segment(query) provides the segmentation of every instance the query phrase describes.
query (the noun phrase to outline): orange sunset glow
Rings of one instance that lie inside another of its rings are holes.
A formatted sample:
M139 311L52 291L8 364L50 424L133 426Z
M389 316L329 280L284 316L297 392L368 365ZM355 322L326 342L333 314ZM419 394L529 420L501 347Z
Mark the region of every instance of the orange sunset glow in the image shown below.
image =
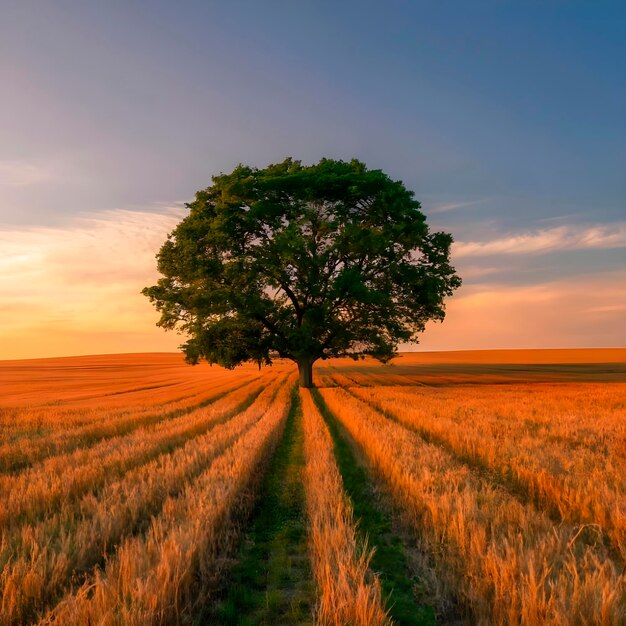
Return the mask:
M141 211L117 210L79 216L63 226L10 228L0 231L0 281L3 297L0 307L0 343L4 359L124 352L174 351L183 339L175 333L166 333L155 327L156 313L139 292L156 277L155 254L163 240L186 212L182 206ZM551 250L564 254L569 248L603 250L626 244L626 239L618 232L594 233L588 230L575 237L547 233L528 236L522 244L517 239L482 243L496 258L487 257L487 267L477 265L478 244L463 242L457 234L452 258L465 284L448 302L446 322L430 324L419 345L426 350L619 346L626 344L626 270L611 270L601 274L582 271L576 275L517 285L507 280L506 268L490 267L496 261L513 265L536 253L536 245L549 245ZM532 240L549 240L549 244L532 244ZM496 274L499 280L481 281Z

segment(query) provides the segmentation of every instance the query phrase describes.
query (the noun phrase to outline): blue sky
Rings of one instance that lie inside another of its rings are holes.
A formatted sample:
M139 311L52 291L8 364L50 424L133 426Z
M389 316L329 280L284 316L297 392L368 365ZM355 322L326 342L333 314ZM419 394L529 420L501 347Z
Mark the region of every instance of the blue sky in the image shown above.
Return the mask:
M210 182L210 176L242 162L262 166L290 155L311 163L322 157L358 158L402 181L416 192L433 227L451 231L457 241L456 262L466 284L450 303L448 322L425 335L423 345L431 348L626 345L626 298L623 287L626 264L626 6L621 2L91 2L2 2L0 22L0 242L8 242L0 254L0 292L6 312L18 304L41 312L9 331L14 339L36 336L52 324L87 318L79 303L61 308L24 287L25 275L76 287L72 258L55 265L48 256L59 241L89 241L110 251L116 242L102 242L103 233L125 243L118 256L135 241L150 251L180 215L180 204ZM141 350L162 338L151 327L155 317L144 302L131 303L133 338L124 343ZM152 270L128 282L121 263L107 288L124 283L132 299ZM536 325L536 333L519 334L512 311ZM470 315L477 320L487 317L500 334L467 325ZM55 279L48 275L37 264L58 267ZM569 318L566 324L551 319L553 310ZM59 352L61 344L41 347L46 354ZM508 298L511 310L497 310ZM537 290L545 296L533 305Z

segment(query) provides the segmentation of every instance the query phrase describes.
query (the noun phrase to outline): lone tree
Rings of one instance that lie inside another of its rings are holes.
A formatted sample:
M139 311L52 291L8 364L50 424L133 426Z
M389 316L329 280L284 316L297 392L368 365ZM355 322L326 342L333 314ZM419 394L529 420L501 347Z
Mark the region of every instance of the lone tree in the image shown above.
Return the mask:
M330 357L371 355L384 363L394 356L399 342L416 342L428 319L443 320L445 313L444 300L462 283L448 260L452 236L441 232L431 233L413 193L379 170L368 170L363 162L325 159L310 167L290 158L261 170L240 164L232 173L214 176L212 185L196 194L196 200L186 206L191 210L170 235L157 255L160 278L156 285L142 290L161 313L158 325L168 329L178 328L190 337L182 347L188 362L195 364L202 358L229 368L249 360L268 365L276 355L298 363L301 387L312 387L312 366L316 360Z

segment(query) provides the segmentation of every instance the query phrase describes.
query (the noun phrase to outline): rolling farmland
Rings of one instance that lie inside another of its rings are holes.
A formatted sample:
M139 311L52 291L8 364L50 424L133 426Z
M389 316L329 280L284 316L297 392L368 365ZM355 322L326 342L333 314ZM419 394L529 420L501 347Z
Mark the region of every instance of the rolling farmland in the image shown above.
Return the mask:
M297 368L282 360L270 368L243 367L230 371L204 364L191 368L174 354L118 355L0 362L0 584L2 591L0 625L39 624L326 624L330 625L435 624L626 624L626 349L574 351L514 351L401 355L390 367L371 361L332 360L315 365L316 389L297 389Z

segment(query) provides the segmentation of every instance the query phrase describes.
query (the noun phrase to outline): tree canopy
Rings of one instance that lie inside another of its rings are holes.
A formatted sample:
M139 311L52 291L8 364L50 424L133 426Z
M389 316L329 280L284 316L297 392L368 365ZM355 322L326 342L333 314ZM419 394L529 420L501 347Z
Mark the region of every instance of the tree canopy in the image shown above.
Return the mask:
M311 167L290 158L262 169L239 165L230 173L213 177L211 186L196 193L195 200L187 205L190 212L170 234L157 255L160 280L142 291L162 314L157 324L167 329L177 328L189 337L181 347L191 364L203 359L229 368L250 360L269 365L276 355L299 363L301 386L312 385L312 363L329 357L370 355L385 362L395 355L399 343L415 342L429 320L444 320L444 301L461 283L449 261L451 234L430 231L414 194L379 170L368 170L364 162L323 159Z

